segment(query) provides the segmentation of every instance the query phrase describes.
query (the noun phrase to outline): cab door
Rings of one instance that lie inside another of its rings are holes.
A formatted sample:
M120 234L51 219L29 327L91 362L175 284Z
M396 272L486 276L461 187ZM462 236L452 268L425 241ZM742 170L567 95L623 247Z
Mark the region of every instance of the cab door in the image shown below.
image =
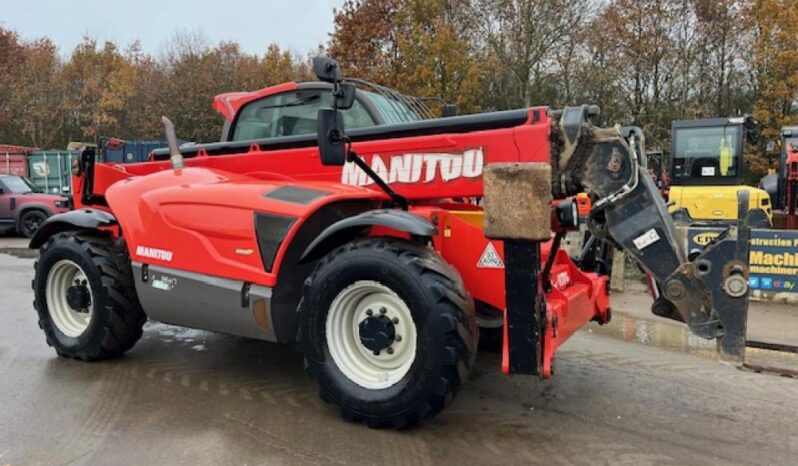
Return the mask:
M10 192L10 191L0 178L0 223L4 223L13 222L14 217L13 212L15 209L16 195Z

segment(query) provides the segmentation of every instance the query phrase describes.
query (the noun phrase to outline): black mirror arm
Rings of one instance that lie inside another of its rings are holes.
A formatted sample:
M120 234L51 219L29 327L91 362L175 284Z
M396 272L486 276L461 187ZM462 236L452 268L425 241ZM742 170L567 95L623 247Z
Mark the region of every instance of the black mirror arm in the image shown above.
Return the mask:
M397 205L403 210L407 211L409 204L407 199L403 196L397 193L375 172L371 168L367 163L352 150L348 148L347 153L347 159L354 163L374 181L391 199Z

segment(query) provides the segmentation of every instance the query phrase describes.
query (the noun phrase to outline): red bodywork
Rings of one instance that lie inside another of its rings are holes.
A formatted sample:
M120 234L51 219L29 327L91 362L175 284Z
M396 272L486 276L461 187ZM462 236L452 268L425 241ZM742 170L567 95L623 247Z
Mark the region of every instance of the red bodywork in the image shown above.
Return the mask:
M787 222L786 227L789 229L798 229L798 147L791 145L788 150L786 162L787 174L786 207Z
M321 165L318 147L265 151L254 143L246 153L212 156L203 153L185 160L186 169L172 170L169 161L120 165L96 164L92 192L105 197L125 236L133 261L235 279L266 286L276 285L287 249L305 220L327 204L352 200L381 204L389 197L349 164L342 168ZM472 202L483 194L482 168L492 162L550 162L550 121L545 108L529 109L527 122L516 127L457 134L441 134L354 143L353 147L396 191L409 199L411 212L428 219L439 228L432 242L441 255L458 270L474 299L505 310L504 274L501 266L477 266L489 243L482 229L481 209ZM558 250L551 276L552 288L547 294L547 315L542 347L542 377L551 377L551 364L556 349L578 329L591 320L607 322L609 305L605 277L580 271L563 250ZM297 217L280 247L271 270L266 272L257 252L254 211ZM276 188L287 185L321 190L329 194L304 205L263 197ZM213 105L226 116L235 114L243 104L258 97L250 93L221 95ZM138 246L173 251L169 263L137 254ZM78 208L83 207L80 200L84 179L76 176L73 184ZM404 235L384 229L372 230L372 235ZM551 252L549 242L542 249L543 262ZM491 242L503 261L502 243ZM278 88L283 91L297 85L290 83ZM262 94L277 92L272 87Z
M216 96L213 102L213 108L223 116L228 121L232 121L243 105L261 98L285 92L296 90L298 86L296 82L289 82L252 92L232 92L223 94Z

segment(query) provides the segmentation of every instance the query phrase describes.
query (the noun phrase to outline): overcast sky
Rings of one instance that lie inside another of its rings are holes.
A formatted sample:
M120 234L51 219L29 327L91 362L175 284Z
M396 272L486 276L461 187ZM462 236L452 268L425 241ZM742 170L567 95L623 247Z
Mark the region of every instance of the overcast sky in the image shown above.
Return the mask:
M139 38L145 52L156 54L162 51L164 43L178 30L195 32L200 31L209 39L212 45L224 40L233 40L240 43L244 51L261 54L269 43L276 42L282 47L304 54L314 49L319 43L326 42L332 29L332 9L343 5L343 0L80 0L0 0L0 26L17 31L26 41L48 35L59 47L62 55L68 56L85 34L101 41L110 40L123 47Z

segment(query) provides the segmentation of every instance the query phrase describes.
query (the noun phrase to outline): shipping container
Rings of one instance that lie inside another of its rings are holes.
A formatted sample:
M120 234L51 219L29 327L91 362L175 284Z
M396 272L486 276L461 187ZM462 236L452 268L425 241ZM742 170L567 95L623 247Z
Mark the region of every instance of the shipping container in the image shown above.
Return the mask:
M11 154L27 154L36 150L36 148L14 145L0 144L0 154L10 153Z
M148 161L149 155L153 150L165 147L169 144L163 140L146 141L138 140L133 141L125 141L123 145L119 148L114 149L106 147L103 151L103 161L113 163L132 163Z
M24 177L28 177L28 165L26 155L18 153L0 152L0 174L10 174Z
M9 174L28 177L28 167L26 155L37 149L34 148L14 145L0 144L0 174Z
M29 174L28 178L41 190L48 193L67 195L71 194L71 169L73 161L77 161L78 151L37 151L28 155L28 170Z

